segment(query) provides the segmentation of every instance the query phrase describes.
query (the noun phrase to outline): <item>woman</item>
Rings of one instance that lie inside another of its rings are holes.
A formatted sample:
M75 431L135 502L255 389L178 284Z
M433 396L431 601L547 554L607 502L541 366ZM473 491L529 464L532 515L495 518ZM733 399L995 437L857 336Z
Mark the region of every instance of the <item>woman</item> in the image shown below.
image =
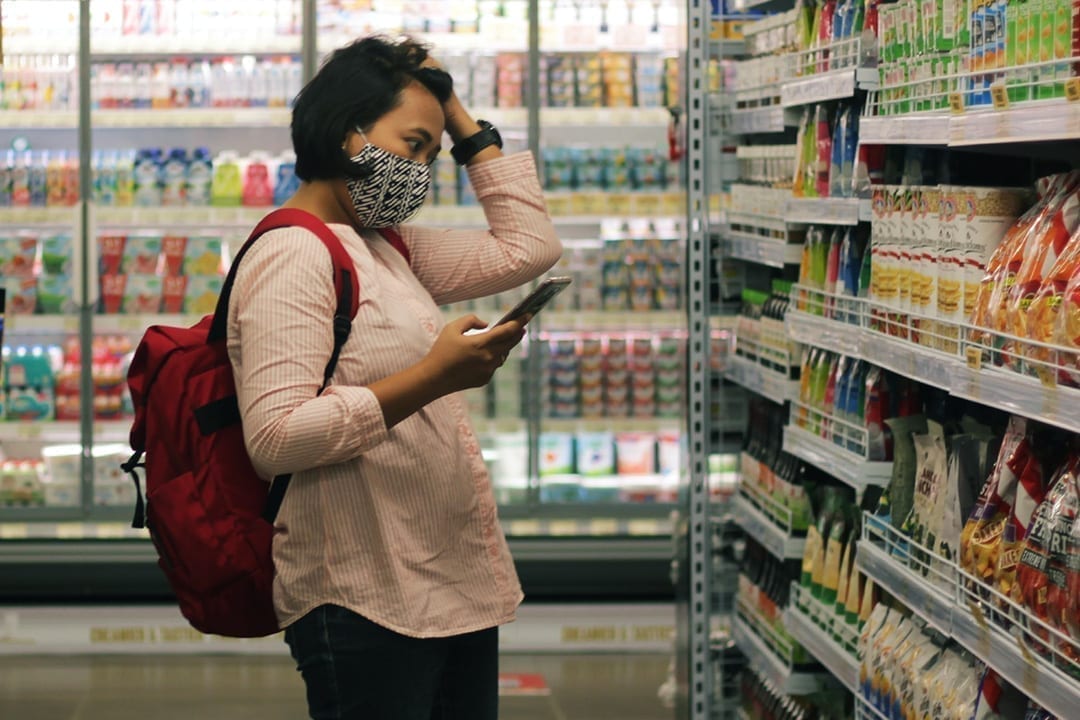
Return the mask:
M333 289L329 254L315 235L298 228L277 229L255 244L240 265L229 310L228 347L237 385L246 443L255 468L265 477L294 473L274 528L275 608L305 684L312 719L497 718L497 627L512 620L523 596L502 531L480 449L459 391L485 384L524 334L521 323L506 323L481 334L465 334L485 325L473 315L443 325L439 305L509 290L540 276L556 262L562 250L546 209L531 154L503 155L496 130L471 118L452 90L452 80L419 44L367 38L335 52L298 96L293 112L292 135L301 187L285 205L309 211L328 224L349 251L359 277L360 307L330 386L317 395L332 347ZM465 164L491 230L434 230L401 224L422 205L445 128L454 143L454 158ZM374 228L395 227L412 256L408 263Z

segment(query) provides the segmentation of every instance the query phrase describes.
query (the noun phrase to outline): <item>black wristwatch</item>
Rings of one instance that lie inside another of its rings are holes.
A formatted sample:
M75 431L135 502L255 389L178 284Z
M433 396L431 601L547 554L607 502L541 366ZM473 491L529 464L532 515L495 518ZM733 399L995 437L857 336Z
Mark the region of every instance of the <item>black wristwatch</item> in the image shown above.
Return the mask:
M471 136L460 141L453 146L450 153L458 165L464 165L478 153L489 146L494 145L501 149L503 148L503 142L500 133L490 122L478 119L477 124L483 129Z

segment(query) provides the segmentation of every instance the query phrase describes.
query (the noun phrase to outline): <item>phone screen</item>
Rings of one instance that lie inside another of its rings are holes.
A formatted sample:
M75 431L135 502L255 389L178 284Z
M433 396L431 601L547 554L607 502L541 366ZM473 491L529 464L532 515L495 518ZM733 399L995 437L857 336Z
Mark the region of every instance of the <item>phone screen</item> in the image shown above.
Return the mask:
M527 297L500 319L496 325L500 325L527 315L534 316L572 282L570 277L553 277L545 280Z

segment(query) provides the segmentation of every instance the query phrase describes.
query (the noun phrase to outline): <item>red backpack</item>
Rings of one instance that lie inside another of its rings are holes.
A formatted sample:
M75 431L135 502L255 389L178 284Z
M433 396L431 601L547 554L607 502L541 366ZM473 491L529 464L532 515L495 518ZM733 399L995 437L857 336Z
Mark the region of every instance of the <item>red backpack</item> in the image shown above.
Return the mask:
M271 485L257 475L246 452L232 370L226 348L227 311L236 271L245 253L262 234L277 227L300 226L317 235L331 254L337 305L334 315L334 349L326 367L321 392L328 384L358 308L359 284L351 259L337 237L321 220L303 210L280 209L263 218L233 261L214 313L190 328L155 326L147 329L131 363L127 378L136 414L129 440L135 455L121 466L135 481L137 500L133 527L148 527L161 566L189 623L201 632L232 637L261 637L279 631L272 600L273 565L271 551L274 521L290 476L278 476ZM408 252L397 233L383 230L384 237L408 260ZM146 500L144 504L136 469L146 468Z

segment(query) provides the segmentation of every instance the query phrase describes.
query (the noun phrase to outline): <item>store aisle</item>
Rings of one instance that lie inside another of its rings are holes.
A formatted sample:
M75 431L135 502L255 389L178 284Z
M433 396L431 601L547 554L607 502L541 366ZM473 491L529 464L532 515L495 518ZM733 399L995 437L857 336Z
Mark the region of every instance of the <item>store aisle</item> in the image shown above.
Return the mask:
M259 720L296 720L305 717L302 685L288 657L232 656L124 656L0 656L0 718L7 720ZM668 720L674 713L661 705L656 692L667 676L669 656L644 654L638 655L505 655L502 662L503 673L541 674L551 690L550 696L503 696L500 720Z

